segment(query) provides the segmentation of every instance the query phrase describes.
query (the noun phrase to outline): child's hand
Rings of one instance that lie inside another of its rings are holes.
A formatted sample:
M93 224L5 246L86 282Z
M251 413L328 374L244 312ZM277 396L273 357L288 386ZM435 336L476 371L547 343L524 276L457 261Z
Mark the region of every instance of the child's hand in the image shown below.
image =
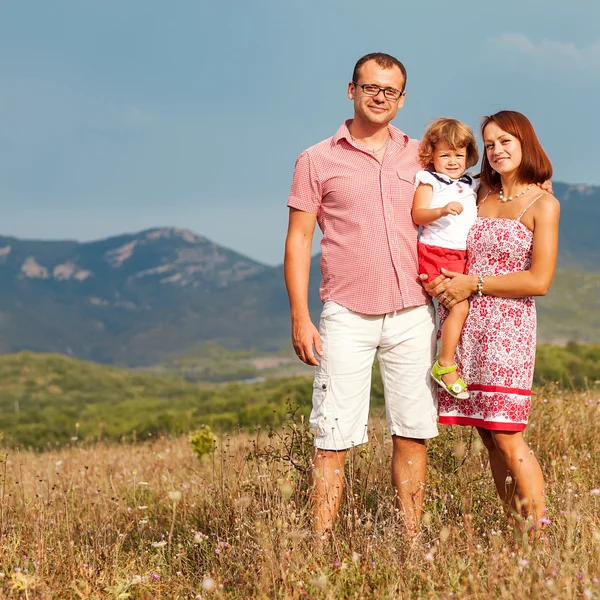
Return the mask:
M459 202L451 202L442 208L442 216L455 215L460 215L463 211L463 205Z

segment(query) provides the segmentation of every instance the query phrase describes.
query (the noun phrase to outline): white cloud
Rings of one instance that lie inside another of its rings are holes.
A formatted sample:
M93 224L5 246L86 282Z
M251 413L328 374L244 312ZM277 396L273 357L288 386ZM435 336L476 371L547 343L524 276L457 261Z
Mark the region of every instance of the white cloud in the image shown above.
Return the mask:
M526 36L518 33L506 33L486 40L486 50L492 59L512 69L516 68L529 71L533 68L544 73L555 72L572 76L580 76L600 78L600 40L589 46L582 48L571 42L564 42L544 39L537 43Z

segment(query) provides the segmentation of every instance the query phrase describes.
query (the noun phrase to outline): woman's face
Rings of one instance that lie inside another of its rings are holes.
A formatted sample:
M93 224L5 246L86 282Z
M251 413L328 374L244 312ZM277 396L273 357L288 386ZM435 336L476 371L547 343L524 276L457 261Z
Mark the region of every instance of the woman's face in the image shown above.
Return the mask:
M492 122L485 127L483 134L484 145L488 161L493 169L502 176L506 176L515 172L521 164L522 156L521 144L518 139L500 128L496 123Z

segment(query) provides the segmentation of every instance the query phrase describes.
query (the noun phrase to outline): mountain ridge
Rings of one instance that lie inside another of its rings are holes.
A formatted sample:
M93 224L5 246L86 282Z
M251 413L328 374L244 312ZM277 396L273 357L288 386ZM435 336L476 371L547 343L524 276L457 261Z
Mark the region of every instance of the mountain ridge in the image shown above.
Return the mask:
M159 362L169 355L212 341L229 348L274 351L289 345L289 312L282 265L268 266L219 245L185 228L164 227L124 234L90 242L29 240L0 235L0 353L27 350L62 353L101 362L134 366ZM595 342L598 338L600 307L600 242L595 225L600 221L600 187L570 185L556 182L553 190L562 203L559 257L559 267L554 285L549 295L538 300L541 339L576 339ZM309 306L315 321L319 312L319 255L314 255L311 262Z

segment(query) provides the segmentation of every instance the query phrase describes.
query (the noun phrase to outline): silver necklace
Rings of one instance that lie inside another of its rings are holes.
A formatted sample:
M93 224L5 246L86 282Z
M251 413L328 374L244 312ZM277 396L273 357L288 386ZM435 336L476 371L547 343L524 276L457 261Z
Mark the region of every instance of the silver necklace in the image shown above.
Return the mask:
M519 197L526 193L531 188L533 184L529 184L525 189L518 193L507 198L503 195L503 188L500 189L499 196L501 202L505 202L510 201Z
M364 149L368 151L374 155L384 149L388 144L390 139L390 135L388 133L388 136L384 144L380 147L375 149L367 147L366 145L356 139L351 135L351 139L355 142L362 146Z

